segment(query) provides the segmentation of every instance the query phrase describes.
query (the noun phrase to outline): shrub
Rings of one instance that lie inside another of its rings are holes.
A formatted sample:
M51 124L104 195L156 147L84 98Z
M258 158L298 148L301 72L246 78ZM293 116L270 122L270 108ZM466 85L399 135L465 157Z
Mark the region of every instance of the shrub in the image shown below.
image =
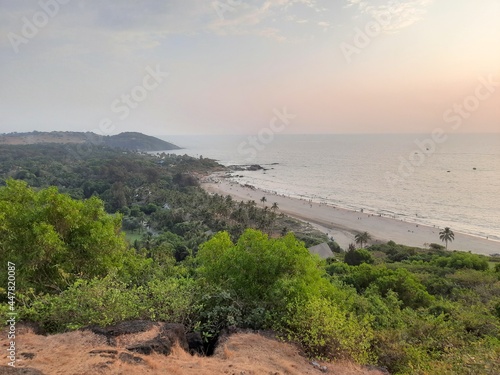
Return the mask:
M219 233L210 240L201 246L196 258L200 266L198 271L204 284L218 287L235 295L247 308L262 307L279 315L279 311L283 311L288 301L292 298L311 294L317 294L334 288L323 277L324 271L319 268L319 259L313 257L301 242L297 241L292 233L278 239L270 239L264 234L258 231L249 229L240 237L236 244L232 243L228 233L224 232Z
M391 290L397 293L398 297L403 303L405 307L415 308L428 306L431 302L433 298L426 290L422 284L416 277L406 270L401 268L394 270L389 269L384 266L371 266L367 264L363 264L352 268L350 273L342 277L342 280L353 286L362 294L366 289L372 285L376 286L380 292L382 296L386 296L389 291Z
M198 286L194 279L188 278L179 278L171 277L164 280L160 280L156 279L148 283L146 288L143 289L142 305L148 308L147 314L150 319L170 322L181 323L187 326L193 324L190 320L195 304L197 304Z
M32 301L28 302L21 312L22 319L39 323L47 332L58 332L76 329L90 325L98 325L105 326L125 320L140 317L142 307L140 297L136 290L127 288L126 284L116 280L112 275L103 279L79 280L59 295L47 295L32 297Z
M368 250L364 249L350 249L345 253L344 260L348 265L355 266L365 263L369 264L373 264L374 263L374 259L372 255Z
M221 331L226 328L232 326L242 326L243 319L243 315L241 303L229 292L221 289L215 289L203 294L197 304L195 310L196 320L194 329L200 332L205 343L215 340Z
M108 215L104 210L103 202L94 197L84 201L77 201L64 194L59 193L55 186L37 192L30 188L23 181L7 180L7 187L0 187L0 258L13 262L23 273L23 277L18 278L17 290L21 292L33 288L37 292L58 292L64 289L78 278L91 279L95 277L103 277L111 271L121 269L125 258L127 246L123 235L119 234L121 226L121 217ZM0 280L5 282L6 276L4 269L0 269Z
M373 337L373 332L367 319L358 320L352 313L348 313L339 306L325 298L319 297L314 297L306 301L296 300L288 305L287 313L284 319L284 327L280 329L285 332L288 339L298 342L308 354L314 357L324 359L350 359L360 363L368 363L375 360L370 352L371 341Z
M385 297L381 297L380 293L377 286L373 285L367 289L363 296L363 302L362 306L363 310L358 313L359 316L371 316L373 319L372 327L376 329L395 328L399 328L403 326L401 307L402 303L399 299L397 293L390 290L386 293Z
M438 244L434 243L430 243L432 244L429 244L429 248L433 250L445 250L445 246Z
M434 259L433 263L441 267L447 267L455 269L464 269L464 268L477 270L482 271L489 269L489 265L486 257L479 255L469 253L461 252L454 252L449 256L445 256Z
M335 275L344 275L349 273L350 269L349 265L343 262L335 262L337 263L332 263L326 266L326 272L330 275L334 276Z

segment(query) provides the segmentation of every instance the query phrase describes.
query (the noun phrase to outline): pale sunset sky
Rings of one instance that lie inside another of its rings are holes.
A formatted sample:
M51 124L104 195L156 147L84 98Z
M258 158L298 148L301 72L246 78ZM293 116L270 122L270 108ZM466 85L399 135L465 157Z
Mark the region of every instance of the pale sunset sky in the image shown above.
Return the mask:
M55 130L92 131L106 135L136 130L151 135L187 134L252 134L269 125L277 110L295 115L285 133L427 133L438 127L451 131L470 133L500 132L500 0L411 0L389 1L337 0L52 0L0 0L0 133Z

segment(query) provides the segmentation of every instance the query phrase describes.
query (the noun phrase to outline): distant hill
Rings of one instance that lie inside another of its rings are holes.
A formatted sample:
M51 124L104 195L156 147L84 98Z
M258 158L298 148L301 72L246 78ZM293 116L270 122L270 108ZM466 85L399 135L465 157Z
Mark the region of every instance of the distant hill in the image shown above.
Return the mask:
M0 144L20 145L52 143L67 144L79 144L90 143L128 150L141 151L159 151L180 149L181 148L173 144L151 136L136 132L127 132L111 136L101 136L91 132L35 132L26 133L12 133L0 135Z

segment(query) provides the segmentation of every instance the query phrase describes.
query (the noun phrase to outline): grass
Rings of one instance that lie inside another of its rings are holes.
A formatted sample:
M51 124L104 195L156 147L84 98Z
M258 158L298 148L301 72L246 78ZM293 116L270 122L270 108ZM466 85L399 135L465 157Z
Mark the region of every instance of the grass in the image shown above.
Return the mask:
M312 366L309 360L301 355L298 348L289 344L255 334L238 334L230 336L222 346L217 349L213 357L192 356L176 345L169 356L154 354L147 356L139 354L133 354L144 361L137 364L130 364L120 360L119 354L126 351L124 346L125 342L119 342L117 346L109 347L104 338L89 331L77 331L55 335L43 336L34 334L30 328L19 325L19 330L23 349L35 355L30 359L21 356L17 366L35 368L47 374L104 374L157 375L164 374L183 375L256 374L316 375L321 373ZM322 365L326 365L332 373L348 375L383 375L380 371L366 369L349 362L340 362L326 363L318 362ZM89 354L93 350L117 350L117 355L105 356ZM0 330L0 336L7 337L6 330Z

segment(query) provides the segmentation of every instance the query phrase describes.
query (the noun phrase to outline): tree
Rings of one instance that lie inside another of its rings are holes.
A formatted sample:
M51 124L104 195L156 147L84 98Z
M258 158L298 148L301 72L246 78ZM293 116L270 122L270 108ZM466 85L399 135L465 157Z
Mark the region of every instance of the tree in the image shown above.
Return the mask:
M368 250L364 249L351 249L345 253L344 259L345 263L346 263L352 266L357 266L363 263L372 264L374 263L374 259L372 255Z
M448 227L445 227L445 229L439 232L439 237L446 245L446 250L448 242L452 242L454 239L454 234L452 230Z
M347 294L337 289L325 276L325 271L318 258L312 256L302 242L298 241L292 233L287 233L284 237L273 239L255 230L247 229L236 243L231 242L229 235L224 232L216 234L212 239L201 246L197 256L199 278L206 296L214 286L217 294L211 293L218 300L213 303L201 302L210 308L199 324L203 332L214 334L230 324L257 329L272 327L284 336L300 343L309 354L319 356L361 358L367 352L370 345L371 330L367 321L358 320L354 314L350 314L346 307Z
M263 207L266 201L267 203L267 198L264 196L260 199L261 203L262 201Z
M67 195L59 193L56 187L52 187L38 191L29 188L24 181L7 180L6 186L0 188L0 258L16 264L22 275L17 281L17 289L21 291L32 287L36 292L59 291L64 289L78 278L90 279L94 277L103 277L113 270L121 271L129 254L124 236L120 234L121 228L121 215L107 215L102 201L95 197L82 201L74 200ZM6 276L0 269L0 278L5 282Z
M268 309L283 309L289 301L303 293L320 293L331 288L322 277L324 271L319 268L316 260L310 254L302 242L298 241L292 233L288 233L283 238L271 239L261 232L251 229L247 229L236 243L232 242L228 233L221 231L201 246L196 258L200 266L198 270L199 274L208 285L220 287L237 296L243 305Z
M367 244L368 241L372 239L371 235L367 232L362 232L364 233L359 233L355 235L355 240L356 244L359 244L361 249L363 246L363 244Z
M275 211L274 212L279 209L279 207L277 203L275 202L274 202L271 207L271 210Z

